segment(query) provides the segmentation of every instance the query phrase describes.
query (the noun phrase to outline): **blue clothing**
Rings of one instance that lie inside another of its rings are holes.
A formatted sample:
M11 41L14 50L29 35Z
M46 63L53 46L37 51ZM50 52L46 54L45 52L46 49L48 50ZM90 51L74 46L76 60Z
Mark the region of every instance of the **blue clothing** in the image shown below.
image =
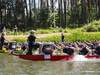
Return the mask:
M27 54L32 55L32 50L35 46L35 41L36 37L35 36L31 34L30 36L29 34L28 41L28 45L29 49L27 53Z
M33 42L28 42L28 46L34 46L36 44Z

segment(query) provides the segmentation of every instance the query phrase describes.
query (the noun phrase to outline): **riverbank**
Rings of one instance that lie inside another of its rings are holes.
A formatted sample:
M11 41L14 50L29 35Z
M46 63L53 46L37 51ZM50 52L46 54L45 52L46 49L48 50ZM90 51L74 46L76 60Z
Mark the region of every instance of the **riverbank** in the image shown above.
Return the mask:
M64 33L66 43L67 42L71 42L80 41L84 42L85 41L91 41L100 40L100 32L72 32L74 31L68 33ZM40 42L60 42L61 40L61 33L53 33L49 34L36 34L37 40L35 41ZM6 35L6 39L9 41L23 42L26 42L27 40L27 36L29 35Z
M69 28L63 28L65 29L61 28L58 27L56 28L40 29L37 29L35 35L36 33L37 40L35 41L40 42L60 42L61 40L61 32L63 32L65 37L65 41L68 42L83 41L91 41L100 40L100 36L99 38L100 34L100 27L99 23L100 25L100 20L98 21L94 21L88 24L87 24L84 26L80 28L74 28L76 29L72 28L73 29ZM25 42L27 39L27 37L30 31L23 32L19 31L15 33L12 31L8 31L10 30L6 31L6 35L7 33L6 38L8 41Z

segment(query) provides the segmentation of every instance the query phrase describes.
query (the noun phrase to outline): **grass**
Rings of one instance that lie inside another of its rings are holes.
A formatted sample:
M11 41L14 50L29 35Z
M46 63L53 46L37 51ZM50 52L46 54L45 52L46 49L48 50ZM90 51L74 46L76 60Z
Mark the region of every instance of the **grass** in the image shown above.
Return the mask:
M68 42L82 41L89 41L100 40L100 32L71 32L70 34L68 33L64 34L65 36L65 41ZM47 37L42 37L37 39L36 41L39 42L60 42L61 40L61 35L57 34L53 35L49 34L51 35L44 35ZM17 37L12 39L14 40L12 41L21 42L26 42L26 37Z
M68 42L82 41L89 41L100 40L100 33L99 32L97 33L92 33L94 32L90 33L82 32L80 33L73 33L69 35L65 35L65 41ZM41 39L43 40L39 39L39 41L53 42L60 42L61 38L60 40L60 34L59 36L57 35L58 36L54 35L56 36L52 36L45 38Z

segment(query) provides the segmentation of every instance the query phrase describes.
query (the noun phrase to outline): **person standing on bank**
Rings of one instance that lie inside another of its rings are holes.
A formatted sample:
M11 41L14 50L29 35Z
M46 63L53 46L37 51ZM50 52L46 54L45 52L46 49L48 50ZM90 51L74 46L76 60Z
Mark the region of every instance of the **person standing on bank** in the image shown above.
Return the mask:
M30 34L27 39L28 43L28 52L25 54L30 55L32 55L32 49L34 48L35 44L36 36L34 35L35 31L33 29L30 33Z
M3 50L3 46L5 41L4 33L2 33L0 37L0 50Z
M62 31L61 36L61 42L64 42L64 33Z

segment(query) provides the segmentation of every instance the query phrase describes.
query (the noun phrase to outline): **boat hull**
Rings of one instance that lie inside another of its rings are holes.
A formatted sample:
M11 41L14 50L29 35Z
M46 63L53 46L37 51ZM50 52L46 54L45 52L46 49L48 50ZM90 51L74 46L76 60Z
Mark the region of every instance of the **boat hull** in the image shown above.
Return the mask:
M85 58L90 59L100 59L100 56L98 55L88 55L86 56L85 57Z
M48 56L50 57L48 58L47 58L43 55L18 55L19 57L20 58L29 60L38 61L48 60L52 61L65 60L71 60L73 57L74 56L62 55L57 56L59 55Z
M52 55L52 56L49 56L49 58L47 56L46 57L44 55L17 55L19 58L26 59L26 60L32 60L32 61L44 61L44 60L50 60L51 61L65 60L68 61L68 60L73 60L74 56L69 56L69 55ZM86 59L100 59L100 56L95 56L95 55L87 55L87 56L84 56ZM47 58L46 58L47 57Z

